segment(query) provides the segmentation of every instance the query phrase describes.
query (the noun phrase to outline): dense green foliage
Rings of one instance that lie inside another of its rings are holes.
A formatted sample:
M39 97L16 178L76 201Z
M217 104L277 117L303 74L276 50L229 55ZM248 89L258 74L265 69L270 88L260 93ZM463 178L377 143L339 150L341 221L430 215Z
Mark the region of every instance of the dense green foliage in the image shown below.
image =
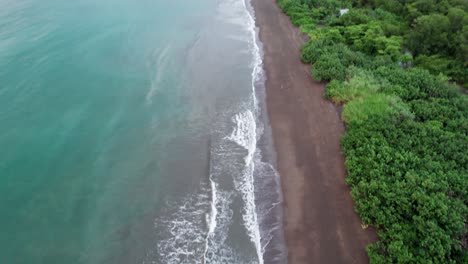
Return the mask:
M344 43L356 51L375 56L385 56L387 60L395 62L406 62L410 61L415 65L426 69L435 74L442 73L458 83L466 84L468 80L468 1L464 0L348 0L341 1L334 0L279 0L280 5L292 19L293 23L312 35L316 38L323 37L331 39L336 43ZM347 14L340 16L339 9L350 8ZM331 62L326 56L327 63ZM322 26L317 29L316 25Z
M450 80L466 84L468 47L468 2L464 0L358 0L350 1L322 0L278 0L281 7L291 18L294 23L310 36L310 41L303 46L301 60L312 65L311 75L318 80L329 81L325 96L334 102L344 104L342 116L347 125L347 131L342 141L348 172L347 181L351 188L351 193L363 222L377 228L380 240L367 248L372 263L468 263L468 150L468 100ZM340 16L340 9L349 8L349 13Z

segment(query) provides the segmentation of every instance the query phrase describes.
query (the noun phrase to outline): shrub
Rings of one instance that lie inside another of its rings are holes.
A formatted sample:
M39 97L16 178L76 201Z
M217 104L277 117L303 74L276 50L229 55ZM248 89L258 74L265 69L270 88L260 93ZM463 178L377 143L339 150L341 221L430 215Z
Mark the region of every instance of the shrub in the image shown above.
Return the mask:
M385 92L392 92L407 101L418 99L426 99L432 97L445 97L449 96L449 91L447 88L447 79L443 76L436 76L432 75L426 70L418 68L404 69L396 67L381 67L375 70L376 75L388 80L393 86L389 87ZM398 87L404 88L402 90ZM394 88L398 89L392 91Z
M326 39L315 39L313 40L308 42L302 46L301 51L302 51L301 60L306 63L313 63L319 59L322 53L324 53L327 47L334 44L334 42L330 40Z
M393 95L377 94L370 94L364 97L360 97L347 103L344 108L342 115L343 119L346 123L353 123L360 124L367 121L371 117L378 117L384 119L389 119L398 117L407 118L411 118L413 116L409 110L407 105L403 103L399 97Z
M341 60L339 56L335 53L323 53L319 58L312 66L311 73L314 78L320 81L328 81L333 79L338 80L344 80L346 76L346 69L345 65L343 65Z
M370 72L359 68L355 68L349 71L353 72L348 74L352 77L349 81L342 82L334 80L329 83L326 88L326 92L325 96L333 101L337 103L346 103L353 100L358 98L362 98L369 95L374 94L379 91L381 87L385 85L390 85L379 79L375 78L375 76Z

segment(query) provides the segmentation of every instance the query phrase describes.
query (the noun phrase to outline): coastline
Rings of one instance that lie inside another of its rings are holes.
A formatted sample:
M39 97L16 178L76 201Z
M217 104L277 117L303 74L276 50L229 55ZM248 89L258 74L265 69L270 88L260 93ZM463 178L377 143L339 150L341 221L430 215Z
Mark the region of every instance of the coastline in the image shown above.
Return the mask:
M277 5L275 0L252 0L252 5L255 11L256 24L259 29L260 40L263 44L264 59L263 63L266 75L266 99L268 115L272 131L277 160L277 168L281 177L284 205L284 231L288 255L288 263L365 263L369 261L364 247L378 238L373 229L362 230L360 217L354 211L349 187L345 183L346 169L340 147L340 139L345 130L337 107L330 102L323 99L324 85L311 79L309 72L311 67L300 62L300 45L305 41L299 31Z

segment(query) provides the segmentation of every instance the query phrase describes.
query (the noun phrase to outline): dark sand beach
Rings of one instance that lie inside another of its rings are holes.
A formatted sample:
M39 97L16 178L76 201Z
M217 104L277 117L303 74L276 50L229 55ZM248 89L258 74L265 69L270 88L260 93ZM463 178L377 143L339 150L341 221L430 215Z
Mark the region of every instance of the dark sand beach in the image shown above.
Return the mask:
M323 98L324 85L312 79L309 74L310 67L300 62L300 46L304 41L304 37L277 5L275 0L252 0L256 15L256 23L260 30L260 39L263 43L264 53L264 65L266 72L267 106L277 153L277 165L281 176L284 199L284 220L285 236L288 249L288 263L368 263L368 258L364 247L377 239L375 231L362 229L360 218L354 211L349 187L345 183L346 170L344 164L344 158L340 149L340 138L344 132L344 125L340 119L338 108Z

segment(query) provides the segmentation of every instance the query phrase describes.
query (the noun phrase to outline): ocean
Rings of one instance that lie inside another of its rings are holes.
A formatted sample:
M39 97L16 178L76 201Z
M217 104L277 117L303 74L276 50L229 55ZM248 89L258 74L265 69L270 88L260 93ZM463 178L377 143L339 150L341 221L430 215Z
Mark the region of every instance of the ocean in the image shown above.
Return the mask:
M254 13L248 0L75 0L0 0L0 263L24 264L37 263L145 263L286 263L286 253L283 240L280 180L275 168L275 157L265 105L265 77L262 66L262 46L258 39Z

